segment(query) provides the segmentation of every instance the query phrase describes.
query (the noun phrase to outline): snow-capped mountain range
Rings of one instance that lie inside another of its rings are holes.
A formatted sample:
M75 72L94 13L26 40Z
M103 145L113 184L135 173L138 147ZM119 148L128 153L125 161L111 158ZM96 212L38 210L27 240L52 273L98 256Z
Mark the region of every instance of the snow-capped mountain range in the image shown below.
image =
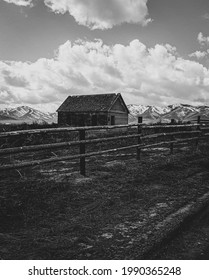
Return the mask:
M24 122L28 123L37 122L46 122L48 123L57 122L57 113L45 113L38 110L32 108L28 106L18 106L20 107L12 108L8 108L1 110L0 111L0 119L1 123L4 122L8 123L12 123L19 122L17 123Z
M163 123L170 122L171 119L175 119L177 121L181 121L185 122L192 121L196 121L198 116L200 115L202 119L209 119L209 106L194 106L186 104L175 104L167 106L162 107L156 106L134 105L132 104L127 106L130 112L129 117L129 123L137 122L138 115L143 117L143 123L152 123L161 122ZM32 108L28 106L20 106L15 108L7 108L0 111L0 123L18 123L25 122L29 123L36 122L40 123L42 122L53 123L51 122L57 123L57 113L46 113Z
M175 104L171 105L162 107L155 106L133 105L129 105L127 106L130 112L129 117L129 122L137 122L137 117L142 115L143 119L143 123L150 123L161 122L163 123L170 122L172 118L178 121L186 122L191 121L196 121L199 115L200 115L202 119L208 119L209 121L209 106L194 106L186 104Z

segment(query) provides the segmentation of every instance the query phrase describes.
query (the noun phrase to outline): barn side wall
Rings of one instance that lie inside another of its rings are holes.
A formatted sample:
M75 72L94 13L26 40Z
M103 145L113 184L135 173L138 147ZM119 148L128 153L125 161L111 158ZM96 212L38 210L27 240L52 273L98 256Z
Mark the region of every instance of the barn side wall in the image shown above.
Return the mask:
M128 114L127 110L124 105L124 104L120 98L118 98L111 108L111 109L108 113L108 124L111 125L111 116L114 116L115 121L115 125L119 125L128 124Z
M68 125L74 127L78 126L82 126L103 125L107 125L108 123L108 114L104 112L86 112L82 113L76 112L60 112L62 111L58 112L58 124L61 125ZM92 121L93 116L96 116L96 124Z
M128 124L128 114L124 112L124 113L112 111L111 110L108 114L108 124L111 125L111 116L115 116L115 125L119 125Z
M97 116L97 123L96 125L111 125L111 116L115 116L115 125L129 124L128 123L128 114L125 112L109 111L111 112L105 113L79 113L59 112L58 113L58 124L61 125L68 125L73 127L80 126L91 126L96 124L92 124L92 116L95 115Z

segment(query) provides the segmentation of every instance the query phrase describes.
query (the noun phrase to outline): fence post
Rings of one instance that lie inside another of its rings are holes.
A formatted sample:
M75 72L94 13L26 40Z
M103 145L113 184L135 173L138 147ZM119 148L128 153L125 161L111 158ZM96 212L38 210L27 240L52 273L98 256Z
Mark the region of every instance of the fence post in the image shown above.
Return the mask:
M170 146L170 153L172 156L173 153L174 143L171 143ZM173 119L171 119L171 124L172 126L175 122L175 120ZM174 140L174 136L172 134L171 139L172 142Z
M199 138L199 133L198 135L198 139L196 139L195 148L196 152L198 150ZM200 124L200 116L198 116L197 120L197 124ZM200 130L200 126L197 126L197 130L199 131Z
M138 144L141 144L141 139L140 135L142 132L142 130L141 125L138 125L137 130L137 134L139 135L137 139L138 139ZM137 160L140 160L141 154L141 150L138 146L137 148ZM138 117L138 124L141 124L142 122L142 117Z
M85 157L81 157L80 160L80 174L84 176L86 176L85 160ZM85 130L79 130L79 141L85 140ZM85 154L85 143L81 143L79 144L80 150L80 154Z

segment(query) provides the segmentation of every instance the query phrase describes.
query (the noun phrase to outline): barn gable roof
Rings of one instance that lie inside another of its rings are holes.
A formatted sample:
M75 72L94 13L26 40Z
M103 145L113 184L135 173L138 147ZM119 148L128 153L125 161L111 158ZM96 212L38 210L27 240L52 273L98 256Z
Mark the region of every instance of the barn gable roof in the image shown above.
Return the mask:
M68 96L67 98L61 105L57 110L58 112L62 111L77 112L108 112L119 97L120 99L128 113L129 113L129 111L120 93L116 94L117 93L106 93L108 94L103 94L83 95L76 95Z

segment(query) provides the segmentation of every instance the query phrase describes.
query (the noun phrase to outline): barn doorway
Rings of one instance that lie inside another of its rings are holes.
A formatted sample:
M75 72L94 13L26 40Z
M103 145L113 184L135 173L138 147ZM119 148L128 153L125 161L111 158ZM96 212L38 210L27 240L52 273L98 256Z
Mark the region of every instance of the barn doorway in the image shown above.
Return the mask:
M92 115L92 126L97 126L97 115Z
M111 116L111 125L115 125L115 116Z

